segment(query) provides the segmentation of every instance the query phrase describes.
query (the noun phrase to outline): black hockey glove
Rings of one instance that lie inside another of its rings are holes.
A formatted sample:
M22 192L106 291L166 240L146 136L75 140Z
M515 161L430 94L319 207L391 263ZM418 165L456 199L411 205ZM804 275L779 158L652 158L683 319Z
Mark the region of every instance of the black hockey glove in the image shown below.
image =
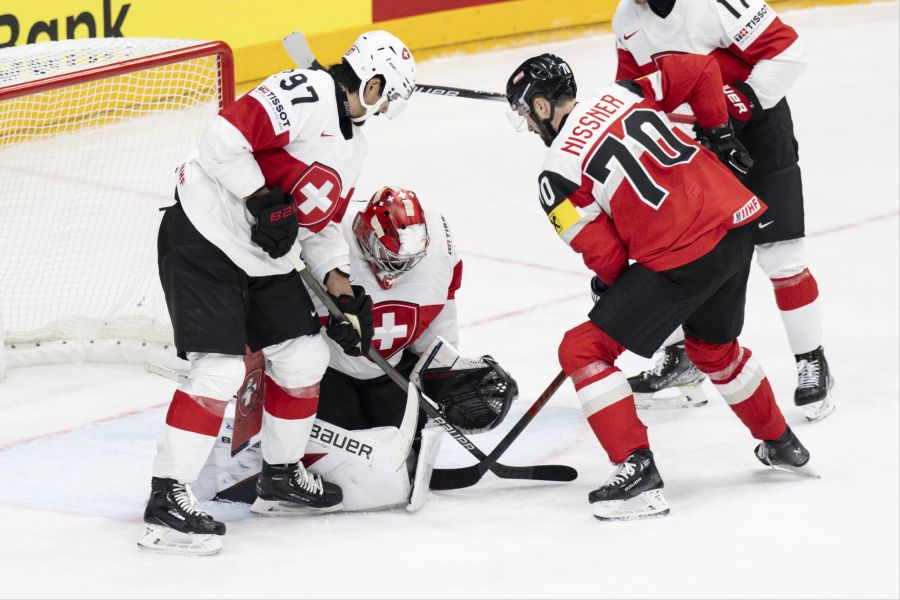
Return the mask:
M249 212L256 218L256 222L251 229L251 240L262 248L273 258L279 258L287 254L297 238L299 226L296 214L296 205L291 195L285 194L280 188L275 187L264 194L250 197L246 201L246 206Z
M592 277L590 284L591 295L593 303L595 304L600 301L600 300L604 294L609 288L596 275Z
M694 129L698 142L711 151L739 178L745 176L754 163L746 149L736 137L731 127L726 125L709 129L705 129L695 125Z
M340 309L350 321L339 321L330 315L326 328L327 335L339 345L348 356L364 356L368 354L373 334L372 302L362 286L352 285L354 296L342 295L332 298Z

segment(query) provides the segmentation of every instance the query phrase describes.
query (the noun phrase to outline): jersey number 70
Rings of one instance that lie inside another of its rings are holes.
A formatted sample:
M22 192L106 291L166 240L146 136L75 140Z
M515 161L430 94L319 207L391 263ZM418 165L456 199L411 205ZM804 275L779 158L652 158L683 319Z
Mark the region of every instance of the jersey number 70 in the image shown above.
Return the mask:
M626 177L642 201L658 211L669 192L658 185L638 159L646 149L661 167L669 167L690 161L697 152L698 148L681 141L660 117L656 111L639 109L626 116L623 120L625 137L620 138L609 132L589 159L585 169L586 174L603 186L608 182L612 174L618 171ZM665 146L659 143L660 138L665 142ZM657 135L651 135L648 130L652 130Z

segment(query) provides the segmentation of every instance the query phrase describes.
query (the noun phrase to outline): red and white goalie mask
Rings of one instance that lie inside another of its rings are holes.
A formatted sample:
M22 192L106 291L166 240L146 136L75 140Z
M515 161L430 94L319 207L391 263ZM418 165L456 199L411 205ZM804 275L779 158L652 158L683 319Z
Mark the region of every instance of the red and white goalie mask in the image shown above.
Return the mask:
M423 210L414 191L385 187L373 195L365 209L356 215L352 227L358 246L370 265L380 285L385 289L391 288L398 277L414 268L426 255L429 239Z

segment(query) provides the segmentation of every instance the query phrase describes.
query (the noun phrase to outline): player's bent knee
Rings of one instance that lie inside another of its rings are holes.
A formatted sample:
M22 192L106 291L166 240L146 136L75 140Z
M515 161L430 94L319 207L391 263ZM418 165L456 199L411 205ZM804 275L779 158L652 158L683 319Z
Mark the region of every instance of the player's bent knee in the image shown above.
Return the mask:
M714 374L728 368L730 364L738 360L740 353L740 347L736 339L725 343L713 343L689 337L685 337L685 350L691 361L703 372L707 374Z
M190 375L190 382L182 390L191 395L227 401L236 393L244 381L245 373L244 361L242 356L207 353L188 353L188 357L191 362Z
M330 355L328 344L320 333L296 338L262 349L270 364L269 373L278 384L286 388L295 388L306 387L318 383L322 378L328 366Z
M803 237L796 239L758 245L755 247L757 254L757 262L769 279L778 279L795 276L807 269L805 246Z
M561 367L569 375L586 366L598 361L602 361L611 365L625 349L591 321L588 321L566 332L560 344L558 353Z

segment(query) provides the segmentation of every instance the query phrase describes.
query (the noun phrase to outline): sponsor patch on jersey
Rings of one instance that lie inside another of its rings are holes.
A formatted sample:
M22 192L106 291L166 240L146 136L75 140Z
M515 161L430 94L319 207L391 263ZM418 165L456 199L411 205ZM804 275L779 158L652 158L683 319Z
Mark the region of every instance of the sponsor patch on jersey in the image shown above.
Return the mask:
M745 221L758 213L761 209L761 205L757 197L753 196L739 210L734 213L733 218L733 224L737 225Z
M774 20L776 14L764 1L755 12L749 12L742 15L742 26L732 31L730 36L739 49L746 50Z
M262 105L270 119L275 134L278 135L289 130L290 126L290 120L285 107L278 95L270 88L263 84L255 89L249 94L254 98Z
M565 200L548 213L548 218L558 234L561 235L570 227L579 221L581 216L577 209L567 197Z

